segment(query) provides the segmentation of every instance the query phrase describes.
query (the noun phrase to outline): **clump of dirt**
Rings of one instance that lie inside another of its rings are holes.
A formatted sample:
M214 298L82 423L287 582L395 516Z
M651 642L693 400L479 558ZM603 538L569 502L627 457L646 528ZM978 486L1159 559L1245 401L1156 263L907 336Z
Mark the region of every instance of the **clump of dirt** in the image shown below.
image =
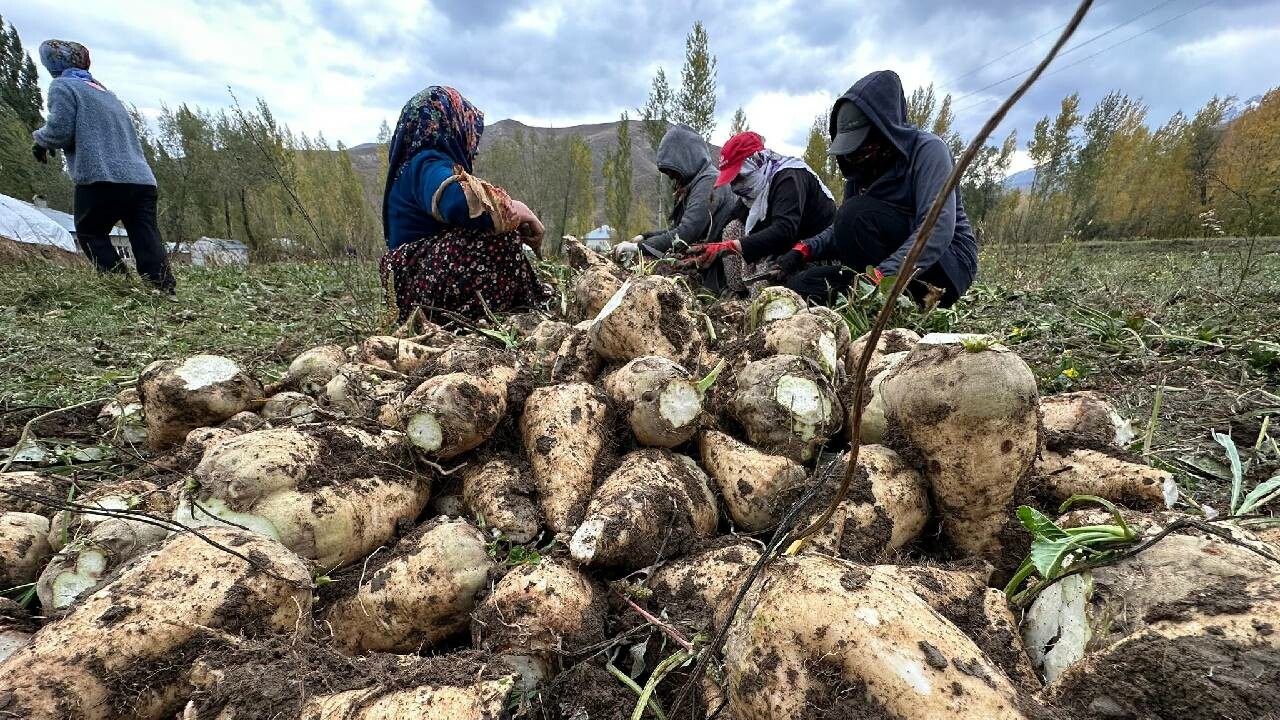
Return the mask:
M353 480L377 477L390 481L409 484L417 482L416 474L411 470L414 462L407 443L389 458L386 452L373 453L357 439L332 426L322 425L301 429L303 433L318 441L321 448L316 466L299 482L297 490L304 492L315 490L323 487L348 483ZM374 435L381 434L381 429L374 427L366 430Z
M811 683L805 693L806 709L804 720L890 720L896 716L868 692L867 683L860 681L847 681L843 676L843 669L833 661L826 659L806 661L805 666Z
M588 718L592 720L626 720L630 717L637 701L635 694L603 668L590 662L582 662L557 676L550 686L544 710L548 704L557 718ZM646 708L643 718L657 718L650 708Z
M987 588L982 587L977 589L959 603L950 603L936 610L971 639L996 666L1012 681L1027 690L1037 690L1040 683L1033 677L1025 677L1023 669L1031 666L1021 639L1013 632L1013 628L994 625L988 621L984 606Z
M497 679L511 674L511 670L495 658L476 651L464 651L436 657L417 657L375 653L357 657L345 656L328 646L309 643L292 643L285 639L222 645L203 651L198 657L196 689L192 696L202 717L215 717L229 707L238 720L269 720L299 716L308 698L360 689L374 690L362 698L361 704L367 706L378 699L394 692L426 686L469 687L480 681ZM290 668L288 673L278 672L281 667Z
M1153 717L1186 720L1215 720L1219 718L1271 718L1280 706L1280 655L1268 644L1244 645L1209 634L1204 636L1175 638L1143 637L1126 644L1123 651L1110 653L1087 673L1068 672L1055 684L1051 700L1079 720Z

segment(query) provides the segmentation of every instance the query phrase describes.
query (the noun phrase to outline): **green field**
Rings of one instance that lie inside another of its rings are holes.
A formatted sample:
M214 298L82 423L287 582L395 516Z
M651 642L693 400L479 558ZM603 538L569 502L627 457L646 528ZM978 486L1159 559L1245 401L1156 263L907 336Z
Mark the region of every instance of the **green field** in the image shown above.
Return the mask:
M1024 250L987 249L979 283L955 309L907 321L927 329L991 333L1017 349L1036 371L1043 393L1096 388L1111 397L1143 435L1152 427L1147 451L1153 461L1179 471L1188 487L1209 495L1221 487L1208 430L1231 431L1240 446L1255 444L1265 419L1280 410L1280 240L1258 242L1247 274L1241 274L1248 245L1240 241L1191 240L1048 245ZM153 359L208 352L237 358L265 378L275 378L299 351L324 342L349 343L390 326L373 263L270 263L232 268L178 268L180 288L176 303L146 290L134 280L99 276L87 269L31 263L6 266L0 294L4 332L0 336L0 442L12 443L23 422L41 411L114 394ZM1158 395L1161 411L1153 423L1151 410Z

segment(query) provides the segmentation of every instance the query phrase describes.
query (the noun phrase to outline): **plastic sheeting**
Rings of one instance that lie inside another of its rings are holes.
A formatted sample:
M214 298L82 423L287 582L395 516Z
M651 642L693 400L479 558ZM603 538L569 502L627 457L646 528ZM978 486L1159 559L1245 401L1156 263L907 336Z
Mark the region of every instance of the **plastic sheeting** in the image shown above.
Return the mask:
M0 195L0 235L19 242L53 246L71 252L79 252L70 233L53 220L31 205L8 196Z

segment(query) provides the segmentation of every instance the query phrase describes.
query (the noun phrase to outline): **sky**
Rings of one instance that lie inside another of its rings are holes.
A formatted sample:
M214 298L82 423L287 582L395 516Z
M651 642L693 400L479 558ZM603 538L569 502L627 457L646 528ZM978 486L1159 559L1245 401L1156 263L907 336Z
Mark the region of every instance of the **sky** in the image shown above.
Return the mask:
M725 140L734 109L744 107L749 123L774 149L799 154L812 121L861 76L876 69L895 69L908 89L934 83L938 92L954 94L958 132L970 138L1021 78L1006 79L1037 64L1075 8L1070 0L906 0L891 3L856 0L722 0L623 2L612 0L219 0L102 0L61 2L53 13L47 0L7 0L1 12L33 54L40 41L52 37L79 41L90 48L96 77L153 119L163 106L229 107L233 90L243 104L261 96L290 128L351 146L374 140L382 120L393 124L403 103L426 84L452 84L484 111L488 122L510 117L532 125L562 126L609 121L644 104L652 77L659 67L678 85L686 35L696 19L705 23L717 62L717 143ZM1113 89L1141 98L1150 106L1149 122L1160 125L1179 109L1191 114L1215 94L1251 98L1280 83L1274 49L1280 44L1280 0L1098 0L1065 52L997 130L998 140L1016 129L1023 151L1038 118L1055 113L1062 96L1078 91L1085 109ZM1024 151L1018 153L1013 171L1030 166Z

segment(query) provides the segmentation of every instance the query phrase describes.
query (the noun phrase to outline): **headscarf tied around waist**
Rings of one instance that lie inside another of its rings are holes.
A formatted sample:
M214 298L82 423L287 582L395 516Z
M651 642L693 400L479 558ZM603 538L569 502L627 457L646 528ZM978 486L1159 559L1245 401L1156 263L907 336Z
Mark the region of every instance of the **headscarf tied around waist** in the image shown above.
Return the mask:
M42 64L53 78L69 78L81 80L93 84L97 83L89 72L90 62L90 54L86 47L78 43L70 41L51 39L43 42L39 47L39 55Z
M450 159L457 166L470 173L484 127L484 115L455 89L447 86L429 86L421 91L406 103L399 118L389 147L388 170L384 191L384 228L387 228L386 201L394 184L410 161L421 152L435 151Z
M812 169L804 161L797 158L783 155L766 148L750 156L744 163L744 170L748 165L754 169L749 178L753 186L753 199L745 224L745 232L750 233L757 223L767 217L769 189L776 173L785 169L804 169L819 179L819 186L829 199L835 200L830 191Z

